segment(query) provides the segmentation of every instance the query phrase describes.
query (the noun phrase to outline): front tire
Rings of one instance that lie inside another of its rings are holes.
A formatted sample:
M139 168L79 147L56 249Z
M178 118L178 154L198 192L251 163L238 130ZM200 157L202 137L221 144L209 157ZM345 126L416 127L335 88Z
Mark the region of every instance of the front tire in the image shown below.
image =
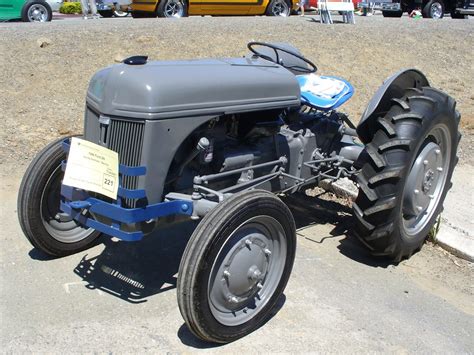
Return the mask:
M66 153L62 150L61 143L64 137L51 143L38 153L27 169L25 173L20 186L17 204L17 208L20 225L25 235L33 246L48 255L59 257L75 253L90 247L101 233L79 225L73 220L64 221L56 217L61 212L59 208L61 183L63 175L61 167L61 162L66 159Z
M245 336L265 323L271 316L286 285L293 266L296 245L295 224L292 215L287 206L271 193L264 191L254 190L237 194L222 202L205 216L193 234L187 246L181 261L178 278L177 291L178 302L181 313L189 329L198 337L206 341L221 343L227 343Z
M352 210L356 219L355 233L375 255L383 255L397 262L404 258L409 258L415 251L419 250L441 210L457 160L456 153L460 135L458 131L460 116L455 109L455 101L445 93L430 87L425 87L421 90L410 88L402 98L392 100L392 104L385 116L377 119L371 141L367 145L361 157L363 164L357 179L359 186L359 193Z
M178 18L187 17L188 13L187 4L185 0L161 0L157 8L157 17L174 18Z

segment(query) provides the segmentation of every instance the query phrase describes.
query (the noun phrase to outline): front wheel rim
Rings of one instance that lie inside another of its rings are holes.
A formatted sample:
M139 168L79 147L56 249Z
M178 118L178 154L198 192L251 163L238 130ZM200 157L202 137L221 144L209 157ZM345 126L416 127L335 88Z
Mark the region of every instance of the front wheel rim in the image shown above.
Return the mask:
M403 228L409 237L414 237L424 229L430 221L435 213L440 202L446 184L450 166L451 148L451 138L448 128L444 125L439 125L434 127L426 137L422 148L409 172L406 182L403 195L402 212L403 217L402 220Z
M178 0L171 0L166 3L164 11L165 17L174 18L180 18L184 16L184 6L182 2Z
M274 3L272 7L272 13L274 16L287 17L289 16L289 9L288 5L285 1L281 0L279 0Z
M61 221L58 217L58 213L62 213L59 208L60 200L60 192L62 177L63 176L61 166L58 166L52 173L44 187L41 195L40 206L40 214L43 225L50 236L59 242L68 244L80 242L90 236L95 231L91 228L85 228L72 219Z
M48 19L48 12L45 6L44 6L40 4L33 4L28 10L28 18L30 22L46 22Z
M274 294L281 280L286 263L287 249L285 233L281 224L273 217L261 215L251 218L239 226L227 239L221 248L212 267L208 284L208 302L212 314L217 321L226 326L235 326L243 324L256 316L265 306Z
M434 19L439 19L442 17L443 13L442 5L439 3L436 2L431 5L430 10L431 17Z

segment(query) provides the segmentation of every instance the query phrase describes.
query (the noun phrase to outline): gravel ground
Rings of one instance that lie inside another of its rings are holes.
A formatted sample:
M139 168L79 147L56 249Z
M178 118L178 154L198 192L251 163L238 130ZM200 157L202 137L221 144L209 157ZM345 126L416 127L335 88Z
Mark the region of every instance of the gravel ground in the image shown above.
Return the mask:
M0 118L4 125L0 133L0 161L4 172L26 164L37 150L51 140L61 135L81 132L85 93L89 79L95 71L129 55L146 54L152 59L179 59L244 55L247 41L254 40L292 43L319 66L321 73L341 76L353 83L357 93L344 108L356 122L377 88L386 77L404 67L416 67L426 73L433 86L443 89L456 98L463 117L462 123L465 133L474 127L474 93L472 51L474 47L474 20L458 21L447 18L441 21L401 19L385 19L381 17L358 18L355 26L340 24L325 26L316 22L317 16L301 17L294 16L287 19L259 17L193 17L179 20L149 19L102 19L98 21L60 20L46 24L0 23L0 72ZM472 145L472 138L465 134L462 151L467 152ZM461 163L473 163L468 154L461 154Z

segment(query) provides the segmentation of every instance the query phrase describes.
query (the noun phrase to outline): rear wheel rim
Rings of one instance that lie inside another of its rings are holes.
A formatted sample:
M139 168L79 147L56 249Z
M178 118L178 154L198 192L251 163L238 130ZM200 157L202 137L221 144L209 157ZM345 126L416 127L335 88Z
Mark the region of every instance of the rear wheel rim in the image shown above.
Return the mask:
M246 323L253 318L264 308L275 292L281 280L286 262L287 250L285 233L281 224L274 217L260 215L252 218L240 225L227 239L221 248L212 267L208 284L208 302L212 314L217 321L226 326L235 326Z
M432 4L430 8L430 12L431 18L435 19L439 19L442 17L443 13L443 9L441 4L437 2L436 2Z
M184 6L182 2L178 0L169 0L166 4L164 9L164 13L165 17L172 18L180 18L184 16Z
M448 128L441 124L434 127L426 137L421 149L408 175L405 186L403 195L402 212L402 223L405 233L410 237L414 237L427 226L437 209L444 191L447 180L449 169L451 153L451 138Z
M95 231L91 228L86 228L77 224L77 222L72 219L60 221L58 217L58 213L63 213L60 209L60 193L61 183L63 175L61 166L58 166L53 172L49 178L42 191L40 203L40 212L43 225L51 237L60 242L69 244L79 242L90 236Z
M288 17L290 12L288 4L283 0L278 0L273 3L271 11L272 11L273 16Z
M40 4L35 4L29 7L27 15L30 22L46 22L48 19L48 11L45 6L44 6Z

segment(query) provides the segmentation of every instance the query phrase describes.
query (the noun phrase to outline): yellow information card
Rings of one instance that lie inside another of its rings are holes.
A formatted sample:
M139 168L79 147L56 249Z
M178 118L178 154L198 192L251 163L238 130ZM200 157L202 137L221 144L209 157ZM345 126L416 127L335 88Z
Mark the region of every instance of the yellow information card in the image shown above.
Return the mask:
M113 199L117 199L117 195L119 182L118 163L118 153L101 146L85 140L74 137L72 137L63 184L90 191L97 192Z

